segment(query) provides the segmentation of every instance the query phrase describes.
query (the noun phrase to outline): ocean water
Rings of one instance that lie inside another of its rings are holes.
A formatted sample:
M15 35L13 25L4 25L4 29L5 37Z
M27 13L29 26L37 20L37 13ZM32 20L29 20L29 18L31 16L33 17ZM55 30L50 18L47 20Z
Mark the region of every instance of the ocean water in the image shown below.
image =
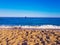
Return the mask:
M34 26L47 25L55 25L60 26L60 18L44 18L38 17L40 18L34 17L35 18L31 17L0 17L0 25L8 25L12 26L17 25L26 26L24 25Z

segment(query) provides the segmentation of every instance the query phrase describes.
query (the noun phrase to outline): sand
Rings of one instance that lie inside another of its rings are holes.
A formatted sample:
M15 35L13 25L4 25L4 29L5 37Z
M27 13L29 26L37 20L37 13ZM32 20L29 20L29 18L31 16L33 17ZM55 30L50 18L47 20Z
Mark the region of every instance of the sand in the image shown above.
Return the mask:
M33 28L35 29L29 28L30 29L24 28L18 27L20 28L15 27L13 28L0 28L0 45L60 45L60 30L54 29L55 30L51 29L37 29Z

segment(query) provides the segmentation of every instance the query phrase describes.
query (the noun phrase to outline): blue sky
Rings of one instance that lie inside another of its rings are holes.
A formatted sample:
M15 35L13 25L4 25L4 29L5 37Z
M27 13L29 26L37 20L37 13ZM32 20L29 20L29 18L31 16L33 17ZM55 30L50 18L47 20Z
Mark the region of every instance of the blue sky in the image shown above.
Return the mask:
M0 17L26 17L24 16L31 17L60 17L60 0L0 0Z

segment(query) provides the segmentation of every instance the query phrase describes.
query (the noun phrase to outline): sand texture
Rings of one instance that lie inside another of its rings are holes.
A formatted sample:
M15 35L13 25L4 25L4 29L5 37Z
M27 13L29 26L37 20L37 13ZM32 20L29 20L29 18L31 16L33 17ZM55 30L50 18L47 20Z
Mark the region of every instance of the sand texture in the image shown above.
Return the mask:
M23 29L0 29L0 45L60 45L60 31L54 30L37 30L31 29L33 30Z

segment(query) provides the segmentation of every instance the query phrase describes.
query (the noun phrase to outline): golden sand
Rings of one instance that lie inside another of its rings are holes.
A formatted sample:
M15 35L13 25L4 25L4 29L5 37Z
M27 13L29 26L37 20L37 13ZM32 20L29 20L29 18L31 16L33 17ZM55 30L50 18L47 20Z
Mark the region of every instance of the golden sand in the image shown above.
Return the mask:
M33 30L23 29L0 29L0 45L60 45L60 31L54 30L35 30L31 29Z

